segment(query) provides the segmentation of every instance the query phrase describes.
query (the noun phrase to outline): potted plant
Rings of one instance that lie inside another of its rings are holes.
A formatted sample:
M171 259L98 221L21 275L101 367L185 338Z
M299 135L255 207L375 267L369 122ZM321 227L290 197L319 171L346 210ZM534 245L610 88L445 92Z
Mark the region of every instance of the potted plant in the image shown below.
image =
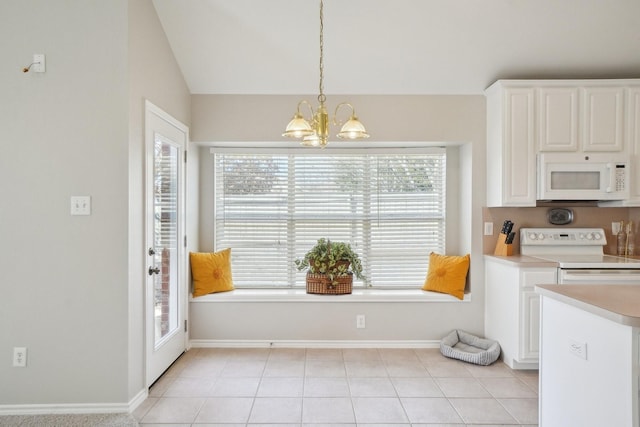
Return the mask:
M307 252L303 258L295 260L296 267L299 271L308 270L307 279L307 292L311 293L351 293L351 286L354 274L359 279L364 280L363 270L360 258L348 243L331 241L327 239L322 238L317 241L316 245ZM348 285L348 292L347 289L335 291L341 284ZM310 282L321 282L320 289L312 283L310 287Z

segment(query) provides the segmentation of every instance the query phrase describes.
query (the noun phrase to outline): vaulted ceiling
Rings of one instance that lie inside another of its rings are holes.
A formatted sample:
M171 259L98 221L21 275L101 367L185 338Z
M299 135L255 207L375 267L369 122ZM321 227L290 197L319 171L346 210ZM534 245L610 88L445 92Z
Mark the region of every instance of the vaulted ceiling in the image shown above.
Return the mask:
M333 94L481 94L494 80L508 78L640 78L640 0L324 0L325 93ZM153 0L158 15L192 94L317 94L319 78L319 0Z

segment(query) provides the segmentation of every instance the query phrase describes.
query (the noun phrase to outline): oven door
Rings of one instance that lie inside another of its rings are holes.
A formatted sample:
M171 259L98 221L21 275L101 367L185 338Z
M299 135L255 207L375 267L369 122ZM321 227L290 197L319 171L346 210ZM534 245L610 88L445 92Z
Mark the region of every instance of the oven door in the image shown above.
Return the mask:
M602 285L613 284L623 284L640 285L640 269L560 269L558 276L558 284L598 284Z

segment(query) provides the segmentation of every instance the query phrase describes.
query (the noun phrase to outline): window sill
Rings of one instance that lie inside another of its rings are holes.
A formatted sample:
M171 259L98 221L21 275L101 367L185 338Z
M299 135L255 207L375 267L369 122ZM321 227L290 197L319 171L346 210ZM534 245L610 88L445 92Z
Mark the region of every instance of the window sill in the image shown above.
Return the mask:
M434 302L471 302L471 293L466 293L462 301L451 295L417 289L396 290L382 289L353 289L352 294L340 295L329 295L309 294L303 289L237 289L232 291L206 295L196 298L190 297L190 303L217 303L240 302L308 302L315 303L320 302L343 303L378 302L409 302L413 303Z

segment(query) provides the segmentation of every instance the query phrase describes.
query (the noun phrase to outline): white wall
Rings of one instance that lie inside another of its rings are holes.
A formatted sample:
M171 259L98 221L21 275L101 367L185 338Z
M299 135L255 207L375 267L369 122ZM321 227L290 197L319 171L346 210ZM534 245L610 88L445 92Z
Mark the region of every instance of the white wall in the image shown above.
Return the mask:
M371 134L371 143L391 141L423 141L462 144L456 154L457 164L451 165L459 171L461 191L447 196L452 200L448 206L453 219L451 233L454 237L446 242L450 253L471 253L470 283L472 296L470 302L460 303L429 302L425 303L298 303L286 302L211 304L191 303L191 338L198 340L345 340L405 340L438 340L453 328L461 328L473 333L484 334L484 290L481 225L485 191L485 101L483 96L329 96L327 103L349 101L355 105L359 116ZM202 143L200 169L200 251L213 250L213 200L212 161L207 146L217 143L252 142L257 146L284 141L281 134L302 96L219 96L193 95L192 100L192 140ZM367 314L367 327L364 331L355 328L355 314ZM314 96L306 96L311 102Z
M2 143L0 164L0 274L0 408L45 408L49 405L125 404L144 389L143 304L143 133L144 101L146 97L188 125L190 121L190 96L156 16L151 0L72 0L63 2L46 0L3 0L0 4L0 38L3 42L0 72L0 124ZM69 216L70 195L92 196L91 216ZM46 53L47 73L22 73L35 53ZM10 367L14 346L28 347L28 368Z
M128 147L127 0L97 1L3 0L0 4L0 39L2 43L2 59L0 69L0 126L2 138L0 161L0 323L0 405L23 404L126 402L128 363L127 357L128 287L127 228L128 194ZM87 195L92 197L92 214L88 216L70 216L71 195ZM22 73L22 68L30 63L33 53L46 53L46 73ZM21 369L11 367L13 346L28 347L28 366Z

